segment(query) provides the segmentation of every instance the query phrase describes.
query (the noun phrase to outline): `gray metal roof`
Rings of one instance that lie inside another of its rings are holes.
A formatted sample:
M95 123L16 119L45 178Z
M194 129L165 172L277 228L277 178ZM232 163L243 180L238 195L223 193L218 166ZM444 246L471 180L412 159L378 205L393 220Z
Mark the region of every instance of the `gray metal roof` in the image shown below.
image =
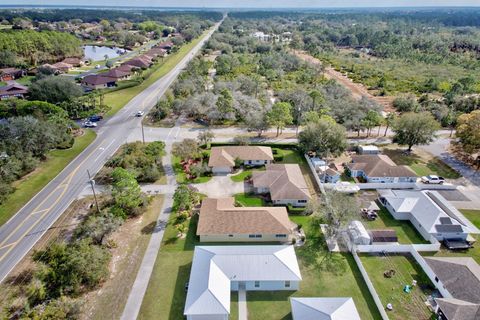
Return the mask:
M291 303L293 320L361 320L353 300L351 297L339 297L330 298L332 297L324 298L290 298Z

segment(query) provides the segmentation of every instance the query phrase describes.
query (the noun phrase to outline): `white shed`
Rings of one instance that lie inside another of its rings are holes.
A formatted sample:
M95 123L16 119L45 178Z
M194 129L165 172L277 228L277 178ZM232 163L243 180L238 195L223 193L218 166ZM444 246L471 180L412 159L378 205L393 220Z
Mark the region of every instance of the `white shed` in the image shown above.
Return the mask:
M369 234L362 223L357 220L353 220L350 224L348 228L349 234L351 239L354 244L359 245L369 245L371 242L371 238Z
M373 145L366 145L364 146L358 146L359 154L379 154L380 152L379 148Z

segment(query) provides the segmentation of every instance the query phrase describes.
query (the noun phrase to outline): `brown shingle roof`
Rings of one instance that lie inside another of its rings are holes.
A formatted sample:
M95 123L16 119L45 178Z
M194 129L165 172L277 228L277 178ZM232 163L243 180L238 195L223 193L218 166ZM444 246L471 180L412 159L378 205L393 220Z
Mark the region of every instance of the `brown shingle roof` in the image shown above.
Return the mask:
M0 87L0 94L5 95L24 94L28 93L28 88L25 86L21 85L17 83L13 83L2 87Z
M471 303L461 300L449 298L437 298L435 300L443 314L450 320L476 320L480 319L480 305Z
M416 175L409 167L401 165L397 166L388 156L384 155L357 155L352 157L352 162L347 165L350 170L360 170L364 172L368 177L416 177Z
M258 146L225 146L221 147L212 147L208 165L211 167L221 167L225 166L232 167L235 165L234 161L237 157L242 160L273 160L273 155L272 151L270 147Z
M240 234L290 234L296 226L296 225L289 220L287 211L285 207L234 207L234 197L216 199L210 198L204 199L201 206L197 231L197 235L217 235Z
M116 79L113 78L100 75L88 75L83 78L82 82L87 84L96 85L105 84L109 83L116 82Z
M118 79L122 78L131 74L131 72L118 69L119 68L114 68L103 74L102 75L106 77L110 77L113 78Z
M266 167L266 171L259 171L253 172L252 177L254 188L269 188L271 198L272 200L293 199L308 200L310 197L310 193L308 187L298 164L268 164Z
M474 303L480 304L480 266L470 257L425 257L425 260L437 276L442 282L448 291L454 298Z

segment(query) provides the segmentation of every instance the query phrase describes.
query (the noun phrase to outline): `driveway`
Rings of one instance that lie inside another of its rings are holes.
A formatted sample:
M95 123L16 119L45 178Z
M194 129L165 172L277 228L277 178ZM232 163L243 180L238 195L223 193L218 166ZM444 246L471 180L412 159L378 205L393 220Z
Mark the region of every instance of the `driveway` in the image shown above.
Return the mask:
M231 180L231 174L227 175L214 175L211 180L205 183L197 184L192 185L198 189L200 193L205 194L209 197L215 198L232 196L239 193L250 192L250 187L243 182L235 182Z

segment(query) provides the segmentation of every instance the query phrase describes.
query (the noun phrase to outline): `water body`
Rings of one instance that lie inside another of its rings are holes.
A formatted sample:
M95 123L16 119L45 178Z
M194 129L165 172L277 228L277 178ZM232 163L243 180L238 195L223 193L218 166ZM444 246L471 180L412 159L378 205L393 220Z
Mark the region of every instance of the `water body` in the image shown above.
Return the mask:
M125 53L129 52L128 50L116 47L99 46L85 45L87 46L83 46L84 55L87 60L91 59L94 61L100 61L105 59L105 55L107 55L108 59L115 58Z

